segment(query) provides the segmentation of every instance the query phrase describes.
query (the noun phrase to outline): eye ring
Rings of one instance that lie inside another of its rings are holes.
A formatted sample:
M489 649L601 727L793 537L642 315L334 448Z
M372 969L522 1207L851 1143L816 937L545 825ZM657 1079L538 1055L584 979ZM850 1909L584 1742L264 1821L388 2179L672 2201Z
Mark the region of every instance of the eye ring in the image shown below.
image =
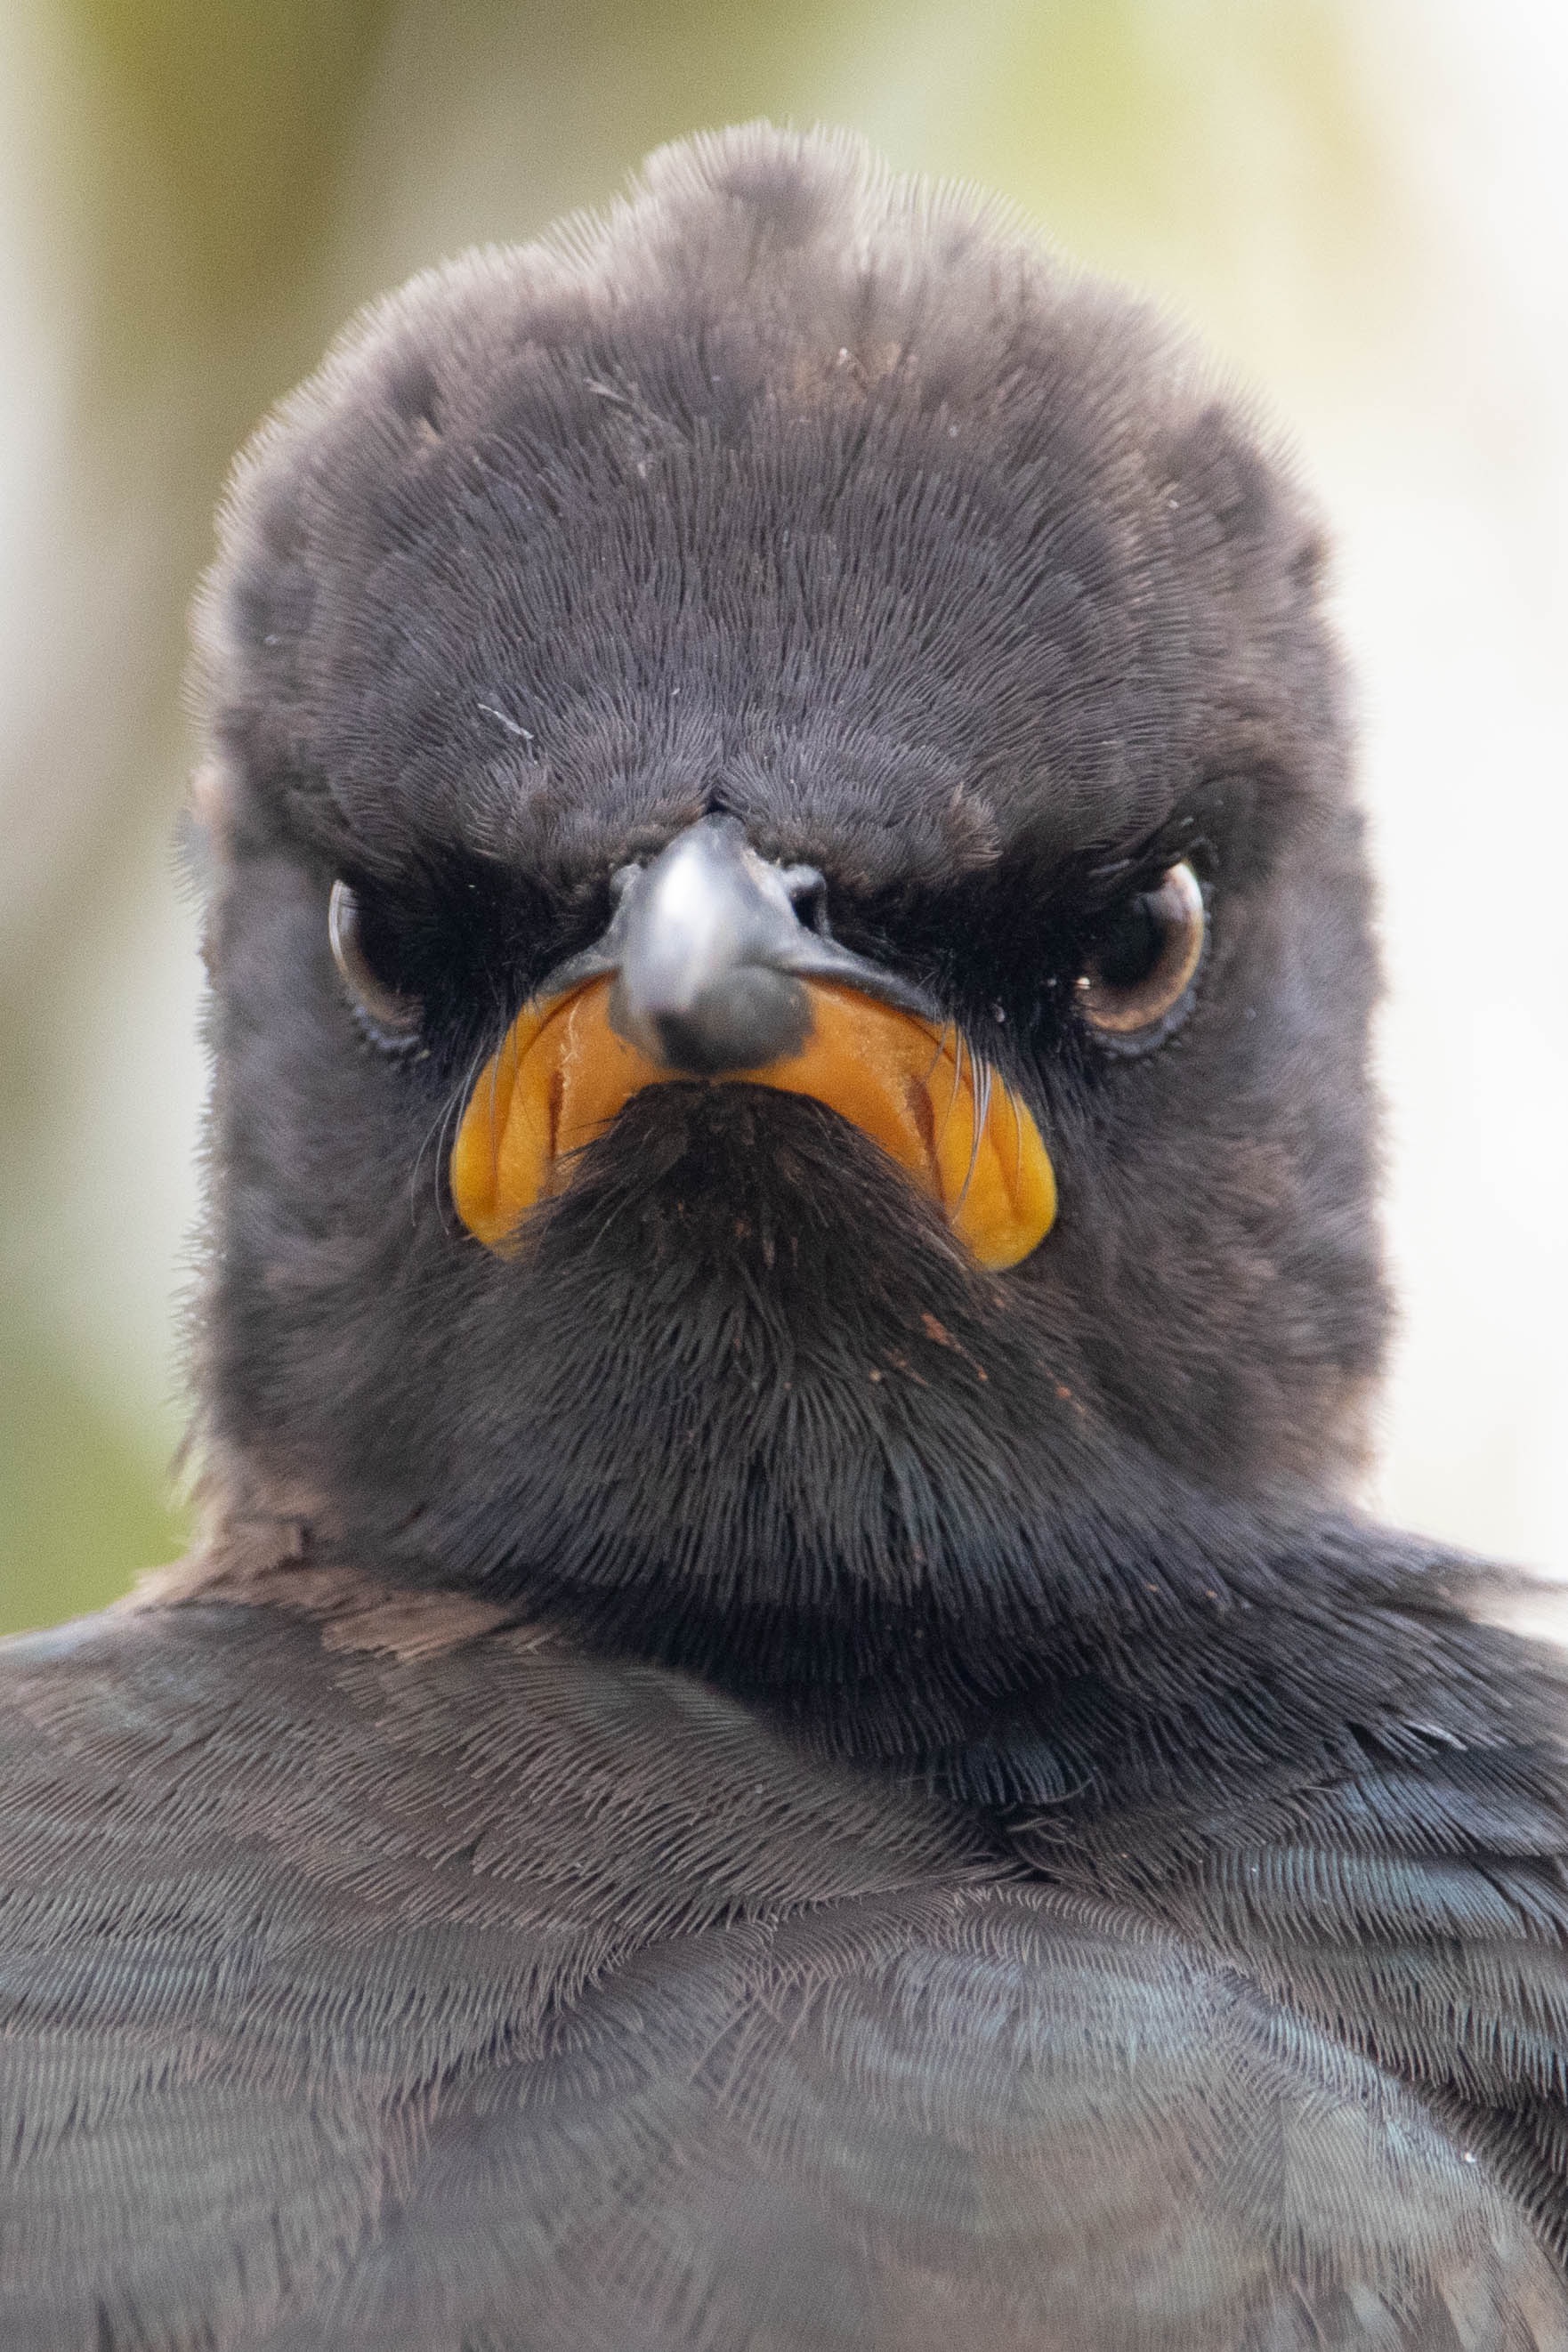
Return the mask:
M1203 888L1190 862L1184 859L1168 868L1154 887L1123 901L1103 926L1074 985L1075 1001L1083 1020L1103 1049L1121 1055L1147 1052L1168 1037L1185 1017L1206 946L1207 924Z
M364 950L360 903L352 887L339 877L332 884L328 910L328 940L334 964L354 1006L375 1042L390 1048L412 1044L417 1036L424 1009L419 999L393 989L375 973Z

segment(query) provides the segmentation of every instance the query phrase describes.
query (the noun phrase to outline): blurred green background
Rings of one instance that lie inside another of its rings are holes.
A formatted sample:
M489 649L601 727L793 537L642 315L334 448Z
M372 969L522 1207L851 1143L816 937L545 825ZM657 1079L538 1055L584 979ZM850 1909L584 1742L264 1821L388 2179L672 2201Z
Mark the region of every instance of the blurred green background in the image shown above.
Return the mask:
M184 619L229 453L356 305L420 266L474 241L527 238L561 209L605 200L647 148L695 128L756 114L860 126L901 166L974 177L1008 193L1069 253L1166 297L1290 425L1341 537L1341 615L1363 681L1366 793L1382 871L1392 989L1380 1044L1390 1100L1390 1231L1406 1308L1375 1502L1403 1518L1547 1568L1568 1569L1565 1423L1565 835L1568 261L1568 35L1538 0L804 0L792 11L747 0L584 0L573 6L454 0L0 0L0 1627L44 1622L100 1603L183 1540L168 1474L183 1420L178 1321L195 1266L201 1097L195 920L170 845L192 751L180 698Z

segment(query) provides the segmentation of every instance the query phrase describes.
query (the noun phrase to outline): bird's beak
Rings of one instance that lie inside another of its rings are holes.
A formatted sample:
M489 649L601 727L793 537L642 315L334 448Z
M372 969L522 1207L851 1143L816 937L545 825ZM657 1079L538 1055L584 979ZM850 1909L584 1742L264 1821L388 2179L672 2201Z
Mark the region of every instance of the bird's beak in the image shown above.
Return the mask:
M821 887L810 868L780 869L754 854L734 818L716 815L691 826L647 866L626 873L615 918L598 946L557 971L546 991L525 1006L473 1089L449 1162L453 1199L465 1225L492 1249L510 1241L528 1210L560 1181L560 1163L598 1136L636 1092L669 1080L740 1082L811 1097L836 1110L870 1137L936 1202L982 1265L999 1269L1020 1262L1047 1234L1057 1212L1053 1167L1029 1111L907 984L800 922L795 899Z

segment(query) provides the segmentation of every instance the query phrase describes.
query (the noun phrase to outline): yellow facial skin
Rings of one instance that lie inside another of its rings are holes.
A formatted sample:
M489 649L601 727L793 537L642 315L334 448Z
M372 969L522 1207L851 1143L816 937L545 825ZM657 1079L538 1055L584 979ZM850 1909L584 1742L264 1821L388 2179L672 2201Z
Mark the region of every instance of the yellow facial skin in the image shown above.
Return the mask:
M842 1114L879 1145L935 1202L983 1266L999 1270L1016 1265L1035 1248L1055 1221L1057 1200L1052 1165L1029 1111L995 1078L947 1033L841 983L810 981L813 1029L801 1052L761 1067L695 1083L746 1083L813 1097ZM530 1208L561 1181L560 1163L598 1136L634 1094L649 1086L692 1078L651 1061L612 1029L608 1013L611 982L605 975L555 999L526 1005L473 1089L453 1149L449 1174L455 1204L467 1228L491 1249L504 1249Z

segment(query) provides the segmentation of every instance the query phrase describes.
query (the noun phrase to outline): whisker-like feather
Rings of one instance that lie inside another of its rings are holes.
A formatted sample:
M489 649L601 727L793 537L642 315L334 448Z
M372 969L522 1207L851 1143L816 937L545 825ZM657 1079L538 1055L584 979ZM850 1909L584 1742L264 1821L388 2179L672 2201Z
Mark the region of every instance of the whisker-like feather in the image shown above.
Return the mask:
M990 1064L978 1055L971 1045L970 1052L972 1076L972 1140L969 1165L954 1207L961 1207L965 1200L976 1170L983 1132L988 1118L994 1076Z
M445 1231L450 1235L454 1230L447 1214L447 1200L441 1180L458 1129L487 1061L491 1063L492 1114L494 1100L494 1050L480 1046L473 1055L458 1085L449 1089L422 1140L409 1174L409 1199L411 1221L416 1213L416 1199L420 1170L426 1155L434 1147L432 1175L434 1199Z

